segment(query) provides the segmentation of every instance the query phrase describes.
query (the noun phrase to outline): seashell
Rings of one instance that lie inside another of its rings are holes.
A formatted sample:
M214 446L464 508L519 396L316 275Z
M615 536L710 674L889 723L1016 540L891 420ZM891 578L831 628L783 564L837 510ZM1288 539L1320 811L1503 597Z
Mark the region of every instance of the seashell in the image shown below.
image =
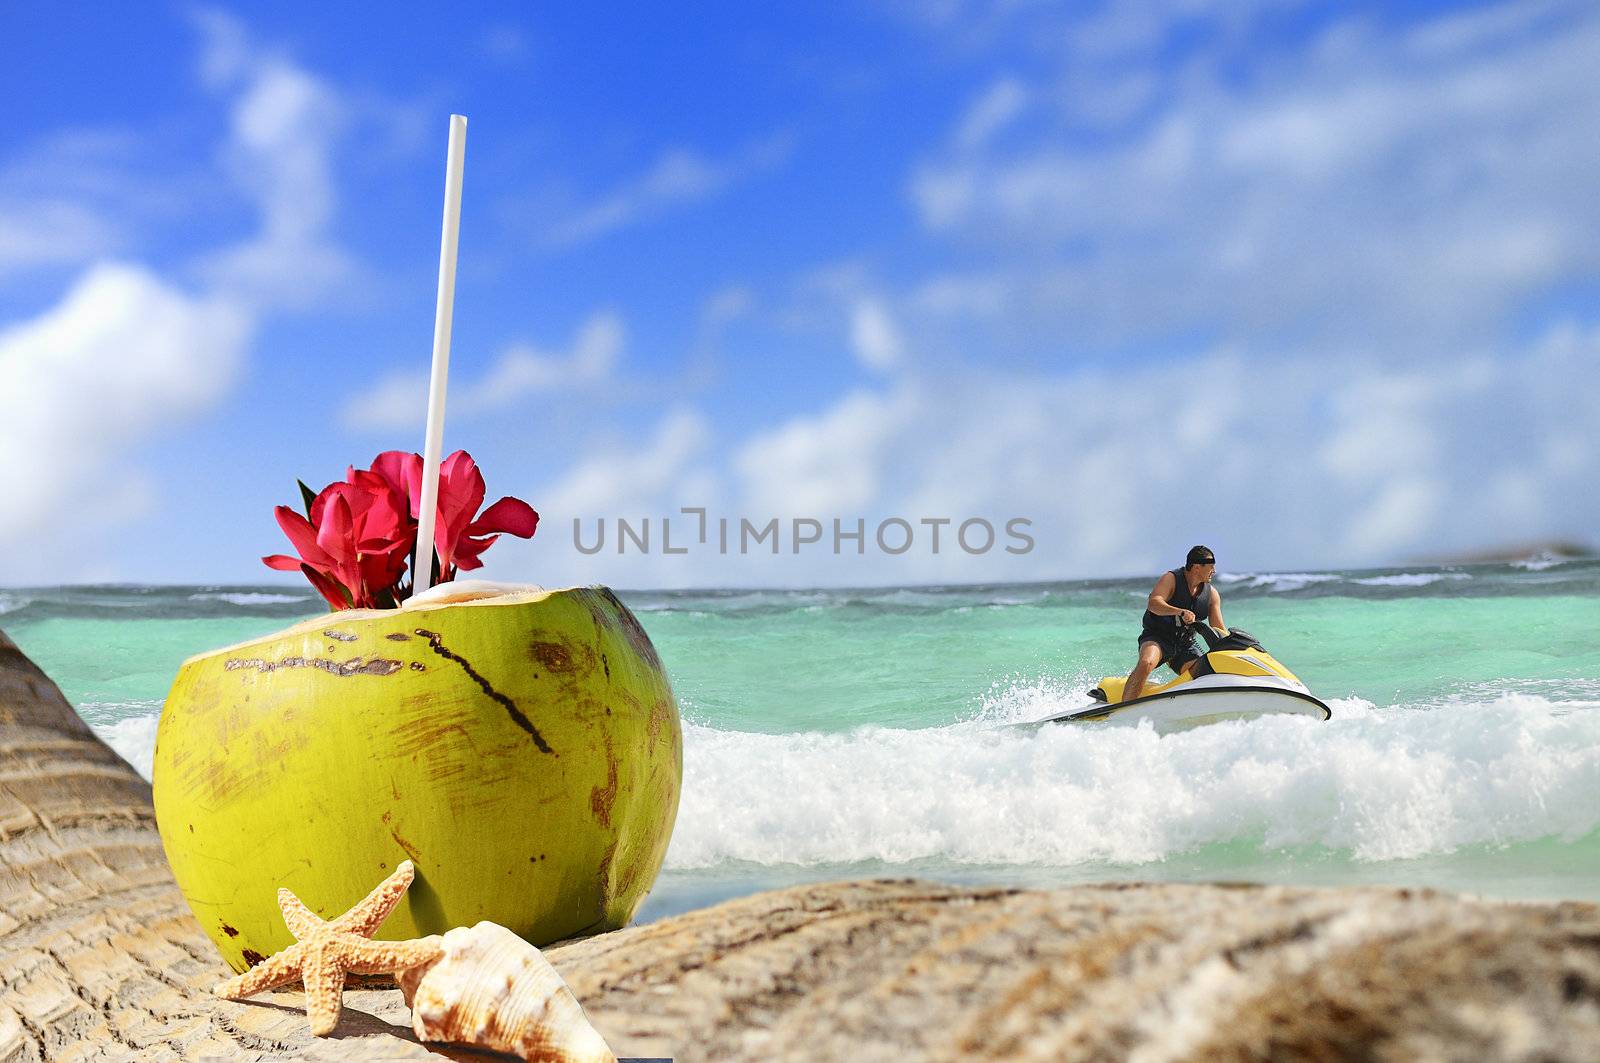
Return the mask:
M440 939L444 955L431 963L401 972L396 978L412 1011L414 1032L421 1040L467 1044L551 1063L616 1063L616 1057L587 1019L570 988L537 949L506 928L486 920L470 928L453 928Z

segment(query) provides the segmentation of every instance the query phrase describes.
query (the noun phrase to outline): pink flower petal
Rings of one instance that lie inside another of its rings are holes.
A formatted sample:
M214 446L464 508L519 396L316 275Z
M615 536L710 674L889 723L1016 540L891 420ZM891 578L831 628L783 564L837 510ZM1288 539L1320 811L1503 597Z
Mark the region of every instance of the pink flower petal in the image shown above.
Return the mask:
M296 550L305 561L315 564L329 564L333 559L317 544L317 533L311 522L301 515L288 507L280 506L273 509L277 522Z
M335 611L351 608L351 603L347 597L347 590L331 577L320 572L305 564L301 570L308 580Z
M525 539L534 536L540 516L525 501L509 496L498 500L464 530L467 536L480 536L490 532L511 534Z
M377 456L372 463L372 471L383 477L406 502L409 508L408 515L414 520L420 509L421 469L423 460L420 454L397 451L387 451Z

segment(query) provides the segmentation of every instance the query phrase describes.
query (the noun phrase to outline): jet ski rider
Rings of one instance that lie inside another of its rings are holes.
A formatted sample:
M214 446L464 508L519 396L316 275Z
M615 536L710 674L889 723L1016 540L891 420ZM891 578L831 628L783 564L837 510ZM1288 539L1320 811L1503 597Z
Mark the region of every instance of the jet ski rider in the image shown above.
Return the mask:
M1187 674L1200 656L1191 627L1199 615L1205 615L1213 628L1225 635L1229 632L1223 622L1219 595L1210 583L1215 571L1215 553L1201 544L1187 551L1185 567L1166 572L1158 580L1148 598L1139 643L1139 659L1125 683L1122 701L1127 702L1139 697L1150 673L1163 663L1180 675Z

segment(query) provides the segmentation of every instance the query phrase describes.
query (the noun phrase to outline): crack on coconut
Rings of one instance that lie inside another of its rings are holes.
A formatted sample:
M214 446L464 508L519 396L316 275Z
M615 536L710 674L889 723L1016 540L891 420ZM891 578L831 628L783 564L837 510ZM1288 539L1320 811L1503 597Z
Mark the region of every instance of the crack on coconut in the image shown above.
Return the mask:
M394 674L401 669L402 663L397 660L378 658L366 659L358 656L342 663L328 658L309 658L301 656L295 656L272 662L261 658L236 658L227 660L224 665L225 670L253 669L263 673L270 673L282 668L293 668L306 667L315 668L340 678L358 675L385 676Z
M541 751L550 754L554 753L531 721L521 711L510 697L498 691L464 658L442 645L442 637L439 633L417 628L415 634L426 639L436 654L460 666L485 694L505 708L515 724L528 733Z

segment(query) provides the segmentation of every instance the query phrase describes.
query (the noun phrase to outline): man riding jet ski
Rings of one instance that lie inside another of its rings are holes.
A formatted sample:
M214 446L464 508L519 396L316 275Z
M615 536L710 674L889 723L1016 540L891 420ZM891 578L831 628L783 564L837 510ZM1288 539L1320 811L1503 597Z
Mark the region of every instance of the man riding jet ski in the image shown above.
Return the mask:
M1162 685L1148 686L1134 699L1122 701L1126 677L1106 677L1090 693L1092 703L1037 722L1042 723L1071 722L1125 722L1152 721L1159 730L1274 714L1298 714L1325 720L1332 716L1328 706L1309 692L1305 685L1247 632L1237 628L1221 636L1205 623L1186 625L1203 638L1209 649L1174 679Z

